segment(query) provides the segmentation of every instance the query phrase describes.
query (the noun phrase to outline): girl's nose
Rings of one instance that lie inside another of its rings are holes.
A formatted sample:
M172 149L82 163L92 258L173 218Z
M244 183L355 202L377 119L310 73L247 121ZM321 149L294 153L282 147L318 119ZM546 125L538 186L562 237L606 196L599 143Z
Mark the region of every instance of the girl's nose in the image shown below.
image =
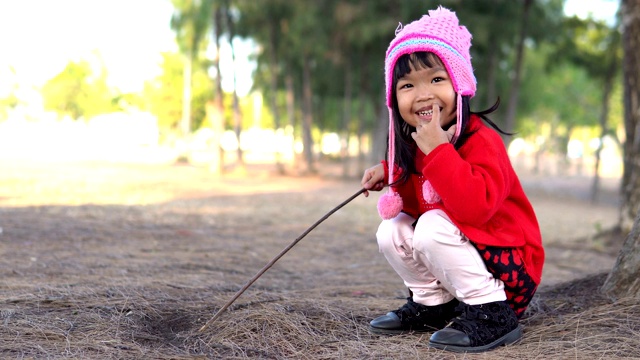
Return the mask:
M427 85L421 85L419 86L418 87L417 100L420 101L429 100L434 98L434 95L432 89Z

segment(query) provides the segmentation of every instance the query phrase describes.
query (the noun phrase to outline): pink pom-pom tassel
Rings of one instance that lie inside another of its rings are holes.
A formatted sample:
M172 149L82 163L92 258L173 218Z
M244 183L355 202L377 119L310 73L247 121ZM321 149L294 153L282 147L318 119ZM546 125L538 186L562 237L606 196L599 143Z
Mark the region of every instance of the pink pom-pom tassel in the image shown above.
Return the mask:
M432 186L429 181L425 181L422 187L424 200L429 204L433 204L437 203L441 201L440 197Z
M389 192L382 195L379 199L377 206L379 214L382 219L387 220L394 218L400 213L403 207L403 202L401 196L395 192Z

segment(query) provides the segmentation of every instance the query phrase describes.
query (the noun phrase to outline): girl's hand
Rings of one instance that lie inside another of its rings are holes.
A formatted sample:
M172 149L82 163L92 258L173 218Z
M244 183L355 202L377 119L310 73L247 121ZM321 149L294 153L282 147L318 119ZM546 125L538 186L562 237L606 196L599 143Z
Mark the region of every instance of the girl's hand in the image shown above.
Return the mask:
M367 190L379 191L383 189L385 184L384 179L385 172L382 164L378 164L366 170L365 171L363 176L361 182L362 187ZM368 197L369 195L368 191L364 192L365 197Z
M421 120L417 127L415 132L410 134L420 149L425 155L428 154L438 146L445 143L449 143L455 134L456 128L457 125L453 125L446 131L441 128L440 109L438 106L434 106L431 121L423 121Z

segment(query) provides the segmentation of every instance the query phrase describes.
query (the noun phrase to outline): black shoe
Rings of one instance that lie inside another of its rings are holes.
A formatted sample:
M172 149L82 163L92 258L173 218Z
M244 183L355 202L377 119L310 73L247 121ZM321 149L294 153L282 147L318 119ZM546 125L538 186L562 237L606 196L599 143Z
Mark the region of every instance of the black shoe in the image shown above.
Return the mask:
M388 313L375 319L370 322L370 331L379 334L398 334L413 331L434 331L444 328L450 320L460 313L455 312L459 302L456 298L445 304L433 306L428 306L417 303L412 300L412 297L407 297L407 303L397 310Z
M502 345L510 345L521 339L523 331L514 312L505 301L476 305L460 304L461 315L453 319L447 327L432 334L430 339L429 346L455 352L480 352L487 351Z

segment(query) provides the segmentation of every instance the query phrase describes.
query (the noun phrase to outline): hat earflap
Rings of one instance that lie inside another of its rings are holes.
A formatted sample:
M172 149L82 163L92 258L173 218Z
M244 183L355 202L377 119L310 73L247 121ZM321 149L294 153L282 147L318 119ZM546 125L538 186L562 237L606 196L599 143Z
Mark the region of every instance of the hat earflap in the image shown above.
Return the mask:
M402 211L403 205L403 201L401 197L394 189L392 185L389 185L389 190L379 198L377 206L378 212L382 219L387 220L394 218ZM388 184L393 184L394 180L395 160L395 134L393 117L391 108L389 110L389 135L388 146L389 150L388 155L388 174L389 172Z

